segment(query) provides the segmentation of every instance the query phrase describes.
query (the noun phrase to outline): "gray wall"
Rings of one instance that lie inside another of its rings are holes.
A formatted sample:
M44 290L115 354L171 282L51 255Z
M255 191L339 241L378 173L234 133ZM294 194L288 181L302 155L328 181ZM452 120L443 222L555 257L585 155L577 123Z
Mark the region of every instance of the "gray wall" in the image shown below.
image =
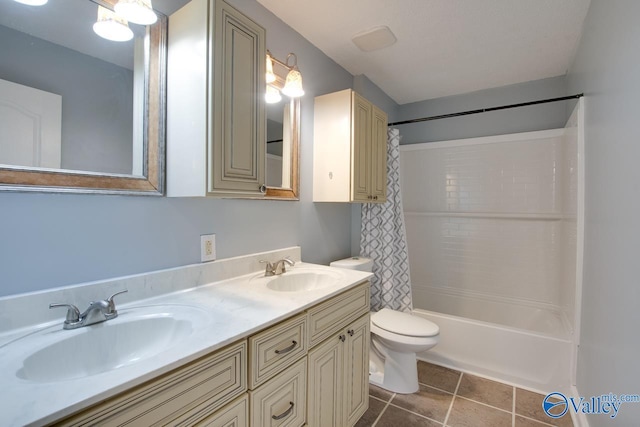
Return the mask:
M301 245L303 260L324 263L350 255L350 204L312 204L313 100L315 96L352 87L352 76L294 31L253 0L234 0L233 5L260 22L267 30L267 46L276 57L284 59L289 51L298 54L298 64L303 75L306 94L301 101L301 200L297 202L208 199L173 199L165 198L0 192L0 295L7 295L200 262L200 234L216 233L218 259L294 245Z
M576 57L568 76L568 87L571 92L585 91L586 133L585 147L586 173L586 219L581 341L578 358L578 375L577 384L580 395L588 397L605 393L640 393L640 376L638 326L640 322L640 287L638 283L638 262L640 235L638 220L640 216L640 169L637 162L640 157L639 99L640 91L640 59L638 55L640 2L633 0L593 0L586 20L583 34ZM614 421L604 417L589 416L590 426L613 425L626 426L637 425L640 418L640 403L625 403Z
M407 144L478 137L565 127L567 104L573 101L566 101L485 113L398 126L402 136L401 144ZM566 81L564 76L540 80L490 89L454 96L401 105L398 110L398 121L459 112L558 97L566 95Z
M67 169L115 173L132 174L133 86L133 71L0 25L0 78L62 96L62 148L61 167Z
M387 113L389 122L392 122L396 121L399 107L397 103L376 85L367 77L364 75L358 75L353 77L353 90L363 96L368 100Z

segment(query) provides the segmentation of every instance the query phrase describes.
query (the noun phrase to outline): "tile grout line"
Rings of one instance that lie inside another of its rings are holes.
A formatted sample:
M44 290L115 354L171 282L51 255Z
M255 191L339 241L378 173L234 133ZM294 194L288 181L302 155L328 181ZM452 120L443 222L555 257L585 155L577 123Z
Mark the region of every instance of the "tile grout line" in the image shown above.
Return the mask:
M556 425L550 424L533 418L525 416L525 415L518 414L517 416L528 420L533 421L540 424L544 426L555 427L556 427Z
M395 397L396 393L393 393L378 416L374 421L371 426L371 427L375 427L378 422L390 404L392 399Z
M389 406L402 410L403 412L407 412L414 415L434 422L438 424L442 424L445 425L443 423L432 418L426 416L422 414L415 412L412 411L408 409L389 402Z
M446 426L447 423L450 415L459 389L464 373L461 372L458 382L454 391L452 400L447 412L447 413L443 422L443 426Z
M419 385L420 385L437 390L438 391L451 395L452 395L455 393L455 389L454 392L453 392L436 387L432 385L430 385L426 383L420 383L419 381ZM462 372L460 372L458 373L462 374Z
M512 427L515 427L516 417L516 413L515 415L516 409L516 387L514 387L512 386L513 389L512 394Z
M486 403L463 396L459 395L456 395L457 398L460 398L489 408L508 413L513 413L509 410L493 406Z

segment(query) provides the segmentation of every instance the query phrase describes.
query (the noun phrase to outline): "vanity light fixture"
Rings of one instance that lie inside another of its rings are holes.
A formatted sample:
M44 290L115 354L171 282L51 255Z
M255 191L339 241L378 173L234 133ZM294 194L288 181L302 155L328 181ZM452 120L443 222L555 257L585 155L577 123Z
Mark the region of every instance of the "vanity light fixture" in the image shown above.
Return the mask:
M276 77L273 70L273 60L271 54L269 50L267 50L266 61L266 83L268 84L273 83L276 79ZM268 92L267 90L267 94L268 96Z
M300 97L304 95L304 91L302 85L302 77L300 72L297 66L297 56L293 53L289 53L288 57L287 55L286 66L291 69L287 75L285 85L283 89L282 88L282 93L290 97ZM289 66L289 60L292 56L294 59L294 64L291 66Z
M277 103L281 101L282 99L281 95L279 90L271 85L267 85L267 91L266 89L265 99L266 103L271 104Z
M282 94L289 96L287 97L295 98L304 95L304 91L302 87L302 77L297 65L297 56L293 53L288 54L286 62L281 61L271 55L270 51L267 50L266 62L267 66L266 78L267 86L267 92L264 96L268 103L275 103L280 101L281 97L276 98L276 93L279 90L275 87L271 86L271 83L275 82L277 77L273 71L273 67L274 63L288 70L284 86L281 90ZM289 65L289 60L293 57L294 61L293 65Z
M128 25L127 21L114 12L102 6L98 6L98 15L97 22L92 26L95 33L104 38L113 41L127 41L132 39L134 35Z
M16 2L31 6L41 6L47 3L49 1L47 0L13 0L16 1Z
M130 22L141 25L151 25L157 21L157 16L153 10L151 0L119 0L117 4L114 7L115 12Z

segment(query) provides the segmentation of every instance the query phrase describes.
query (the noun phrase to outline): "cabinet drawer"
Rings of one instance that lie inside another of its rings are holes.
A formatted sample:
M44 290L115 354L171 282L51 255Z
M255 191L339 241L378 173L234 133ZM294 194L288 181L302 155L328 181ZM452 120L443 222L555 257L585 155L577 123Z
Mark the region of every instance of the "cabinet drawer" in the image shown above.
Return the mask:
M368 281L355 288L337 296L308 310L307 314L308 318L309 332L309 348L311 348L342 328L348 323L369 312L370 308L370 285Z
M307 321L305 313L297 316L250 337L249 342L249 388L254 389L293 363L307 352Z
M206 356L158 378L134 388L63 421L60 425L80 426L84 425L125 426L185 425L191 425L214 412L246 391L247 341L242 341Z
M234 402L229 404L212 415L194 425L197 427L249 427L249 399L247 394L244 394L243 396Z
M306 422L307 362L306 357L301 360L254 391L250 391L250 417L252 426L301 426Z

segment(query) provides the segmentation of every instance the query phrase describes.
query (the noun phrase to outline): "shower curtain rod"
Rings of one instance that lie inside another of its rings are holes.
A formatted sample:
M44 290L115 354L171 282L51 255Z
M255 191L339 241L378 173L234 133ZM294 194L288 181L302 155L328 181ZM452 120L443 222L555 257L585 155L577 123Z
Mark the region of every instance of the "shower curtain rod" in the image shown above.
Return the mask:
M433 116L396 122L388 124L389 127L394 126L435 120L454 117L476 114L500 110L534 105L546 103L577 99L583 97L583 93L573 95L540 100L522 103L493 107L482 109L472 110L455 113Z

